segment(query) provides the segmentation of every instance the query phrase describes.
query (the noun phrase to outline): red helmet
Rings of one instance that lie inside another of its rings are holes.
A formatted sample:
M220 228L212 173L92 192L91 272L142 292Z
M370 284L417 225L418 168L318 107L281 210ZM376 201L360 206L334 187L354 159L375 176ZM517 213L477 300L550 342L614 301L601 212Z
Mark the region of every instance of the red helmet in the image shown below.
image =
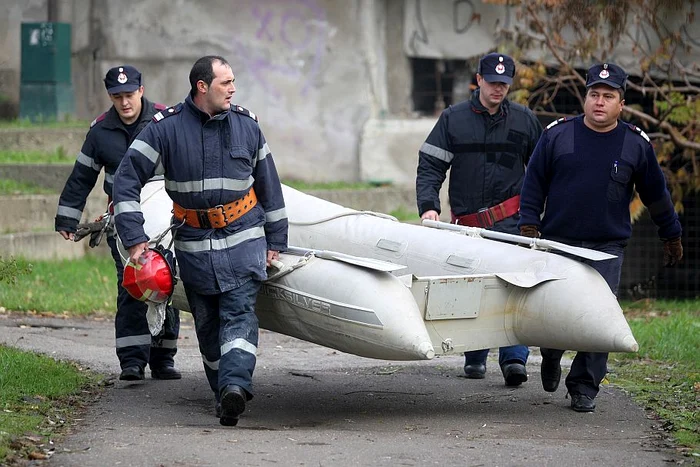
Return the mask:
M122 285L128 292L134 298L141 301L151 301L157 303L163 303L167 301L173 293L175 281L171 265L162 251L158 249L149 249L143 253L136 265L130 260L124 268Z

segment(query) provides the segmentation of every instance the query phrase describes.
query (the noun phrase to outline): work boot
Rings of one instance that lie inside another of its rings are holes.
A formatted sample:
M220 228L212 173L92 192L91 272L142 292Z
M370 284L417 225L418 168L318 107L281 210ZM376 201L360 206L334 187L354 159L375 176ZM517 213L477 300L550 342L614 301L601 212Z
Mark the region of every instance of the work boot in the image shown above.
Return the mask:
M129 381L143 381L145 378L143 369L137 366L130 367L123 368L119 377L120 380Z
M574 411L579 412L595 412L596 405L593 399L587 395L583 394L579 394L571 393L571 407Z
M556 359L550 359L543 357L541 364L541 377L543 389L548 392L554 392L557 390L561 376L561 371L560 360Z
M528 379L525 365L519 362L515 361L514 362L506 363L501 367L502 372L505 381L505 385L511 387L515 387L520 385Z
M172 380L181 379L182 377L181 373L171 364L165 364L167 365L155 367L151 366L151 374L152 378L156 379L165 380Z
M240 414L245 411L246 395L245 391L240 387L236 385L227 385L221 392L221 401L220 424L226 426L235 426L238 422Z
M464 364L464 371L466 378L473 379L481 379L485 378L486 366L485 364Z

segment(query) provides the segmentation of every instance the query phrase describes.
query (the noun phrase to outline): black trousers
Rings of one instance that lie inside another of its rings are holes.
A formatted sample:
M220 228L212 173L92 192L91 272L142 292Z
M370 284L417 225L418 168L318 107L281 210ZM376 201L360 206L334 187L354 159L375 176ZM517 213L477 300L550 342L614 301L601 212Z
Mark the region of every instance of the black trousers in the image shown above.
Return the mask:
M148 363L152 369L173 365L176 352L180 325L179 310L168 306L162 332L157 336L151 336L146 317L147 305L131 296L122 286L124 266L116 244L116 238L110 235L107 239L115 263L118 284L117 309L115 320L116 352L122 369L129 367L137 366L143 369Z
M577 352L572 364L570 371L566 378L566 386L570 394L583 394L595 399L599 391L599 385L607 373L607 367L608 353L586 352ZM572 245L597 250L616 255L617 258L601 261L592 261L576 257L575 260L589 265L599 272L606 281L613 293L617 295L624 254L625 242L574 242L563 240L563 242ZM565 350L540 348L543 358L560 360Z

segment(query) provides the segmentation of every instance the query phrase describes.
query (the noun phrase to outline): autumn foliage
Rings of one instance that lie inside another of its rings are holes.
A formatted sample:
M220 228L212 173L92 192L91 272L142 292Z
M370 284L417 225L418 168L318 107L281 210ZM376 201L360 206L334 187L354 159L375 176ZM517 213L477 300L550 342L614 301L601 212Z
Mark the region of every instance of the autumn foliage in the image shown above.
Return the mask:
M700 189L700 125L698 117L700 113L700 63L690 58L700 56L700 44L688 33L696 28L694 1L662 0L622 0L613 2L592 0L533 0L515 3L519 22L499 31L504 45L519 61L519 72L514 87L515 99L528 104L536 113L554 119L572 113L570 106L565 112L560 103L562 94L575 97L581 105L575 113L581 112L584 97L585 71L591 64L603 62L622 54L635 66L629 69L626 105L623 111L623 118L641 127L652 139L660 163L666 175L677 211L683 212L682 199ZM640 212L641 204L636 200L631 208L636 217ZM494 0L486 3L514 4L510 2Z

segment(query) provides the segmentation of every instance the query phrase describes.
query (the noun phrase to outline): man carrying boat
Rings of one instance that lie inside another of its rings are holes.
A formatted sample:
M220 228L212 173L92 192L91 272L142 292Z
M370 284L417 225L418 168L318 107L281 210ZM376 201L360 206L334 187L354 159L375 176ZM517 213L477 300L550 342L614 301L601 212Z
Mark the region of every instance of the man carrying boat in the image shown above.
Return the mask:
M166 191L174 203L174 244L180 275L192 313L207 378L217 403L217 415L222 425L236 426L247 401L253 397L252 377L255 366L258 341L258 322L255 312L255 301L262 282L267 278L266 267L286 249L288 225L281 185L271 153L254 114L231 102L235 89L233 72L228 62L221 56L205 56L195 62L189 76L191 90L184 102L154 115L154 120L132 144L116 174L114 195L116 228L132 262L136 263L149 245L143 227L144 219L140 204L140 192L147 180L157 174L164 174Z
M525 174L525 167L542 131L542 125L528 108L509 101L506 97L515 73L515 62L507 55L492 53L481 58L476 76L479 87L469 100L451 106L443 111L432 131L420 149L416 183L417 204L421 218L437 221L441 211L439 193L447 172L450 168L449 196L452 223L514 234L519 234L517 226L520 188ZM526 363L529 352L526 346L519 345L499 348L499 363L507 386L517 386L527 380ZM465 352L464 372L467 378L480 379L485 377L488 349Z

